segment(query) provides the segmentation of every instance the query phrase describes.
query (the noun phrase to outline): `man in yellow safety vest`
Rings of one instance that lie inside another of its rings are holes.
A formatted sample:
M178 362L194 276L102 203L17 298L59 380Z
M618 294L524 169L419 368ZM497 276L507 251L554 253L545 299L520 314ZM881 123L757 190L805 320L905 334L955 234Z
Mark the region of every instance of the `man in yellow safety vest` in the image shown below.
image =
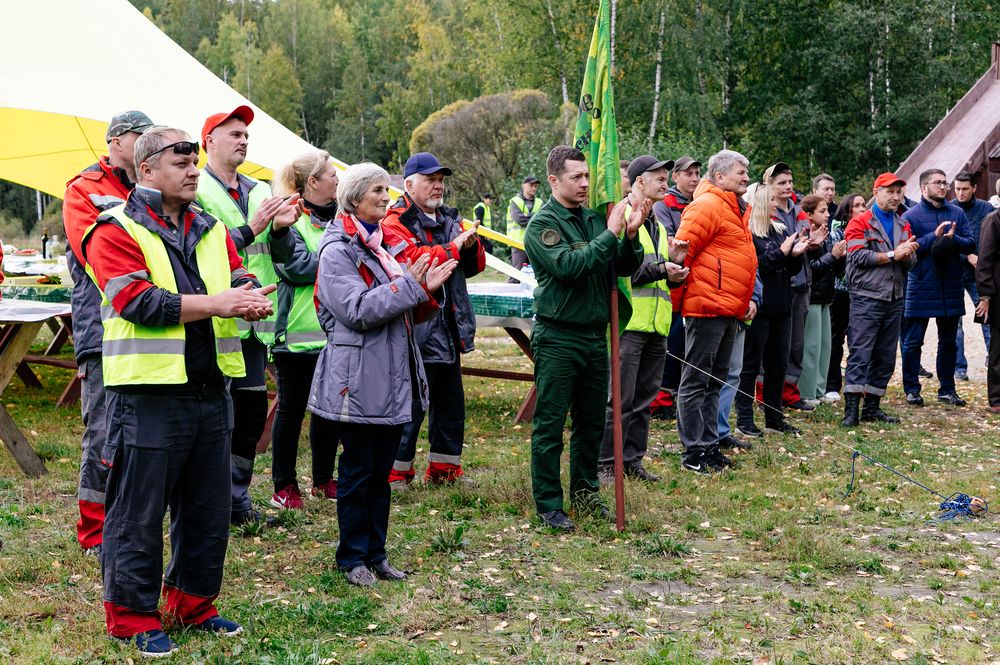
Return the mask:
M509 200L507 215L507 235L510 239L523 243L525 231L529 221L541 209L543 201L537 195L539 181L536 177L529 175L522 182L521 191ZM512 246L511 251L511 264L516 269L520 269L529 263L528 257L524 250ZM517 279L509 278L508 283L518 283Z

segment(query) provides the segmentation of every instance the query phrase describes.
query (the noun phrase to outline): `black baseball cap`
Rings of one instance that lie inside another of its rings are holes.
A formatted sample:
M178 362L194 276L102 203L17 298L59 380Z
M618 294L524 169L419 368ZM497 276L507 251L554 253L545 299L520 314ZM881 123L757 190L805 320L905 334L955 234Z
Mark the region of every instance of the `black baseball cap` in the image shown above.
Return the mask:
M487 199L487 198L491 199L495 197L491 194L493 193L485 192L481 195L482 200L483 199Z
M535 184L541 182L537 178L531 175L529 175L523 179L522 184Z
M684 171L695 165L700 167L702 163L687 155L685 155L678 158L675 162L673 167L673 171Z
M635 180L641 175L647 172L665 168L669 172L674 166L673 160L659 160L655 157L651 155L643 155L632 160L627 170L627 176L630 184L634 184Z

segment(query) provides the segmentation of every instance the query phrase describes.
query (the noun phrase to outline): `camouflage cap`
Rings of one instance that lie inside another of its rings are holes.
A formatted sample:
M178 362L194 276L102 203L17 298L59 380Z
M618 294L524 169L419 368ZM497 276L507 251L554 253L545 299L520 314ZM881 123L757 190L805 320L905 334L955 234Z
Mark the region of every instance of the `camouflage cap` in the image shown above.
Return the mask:
M117 137L127 132L134 132L141 134L154 126L153 122L147 115L140 111L132 110L116 114L111 120L106 135L106 141L109 142L113 137Z

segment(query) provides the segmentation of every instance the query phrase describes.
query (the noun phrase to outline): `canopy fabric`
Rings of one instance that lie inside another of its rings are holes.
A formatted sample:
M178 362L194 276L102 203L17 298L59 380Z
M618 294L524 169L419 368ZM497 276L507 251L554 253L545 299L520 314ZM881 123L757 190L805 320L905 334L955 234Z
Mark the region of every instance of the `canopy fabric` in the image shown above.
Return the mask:
M105 133L109 119L118 112L135 109L145 112L156 123L182 128L198 140L205 117L246 104L255 110L246 164L241 170L255 177L270 179L272 171L312 146L240 95L164 34L126 0L98 0L90 3L71 0L31 0L27 2L4 2L0 11L0 143L0 177L61 198L68 180L106 153Z

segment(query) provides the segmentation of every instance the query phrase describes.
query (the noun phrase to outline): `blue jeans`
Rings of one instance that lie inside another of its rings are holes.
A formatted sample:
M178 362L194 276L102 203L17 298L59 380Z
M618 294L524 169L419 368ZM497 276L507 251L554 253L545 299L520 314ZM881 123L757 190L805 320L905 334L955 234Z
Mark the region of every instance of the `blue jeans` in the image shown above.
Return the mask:
M957 347L956 373L966 374L968 369L968 363L965 356L964 343L964 332L961 319L960 319L956 341ZM979 302L978 292L974 276L974 271L970 270L965 270L963 276L963 287L968 294L974 306L977 306ZM989 349L990 341L990 329L988 324L982 324L983 336L987 350Z
M739 322L735 339L726 382L722 385L720 390L718 420L718 435L720 440L729 435L731 430L729 419L738 386L743 364L744 344L747 326Z
M947 395L955 392L955 379L956 337L960 316L935 317L938 333L938 344L936 362L937 377L940 383L938 395ZM928 318L907 317L902 359L903 363L903 386L906 394L919 393L921 387L918 375L922 347L927 326L929 322Z

